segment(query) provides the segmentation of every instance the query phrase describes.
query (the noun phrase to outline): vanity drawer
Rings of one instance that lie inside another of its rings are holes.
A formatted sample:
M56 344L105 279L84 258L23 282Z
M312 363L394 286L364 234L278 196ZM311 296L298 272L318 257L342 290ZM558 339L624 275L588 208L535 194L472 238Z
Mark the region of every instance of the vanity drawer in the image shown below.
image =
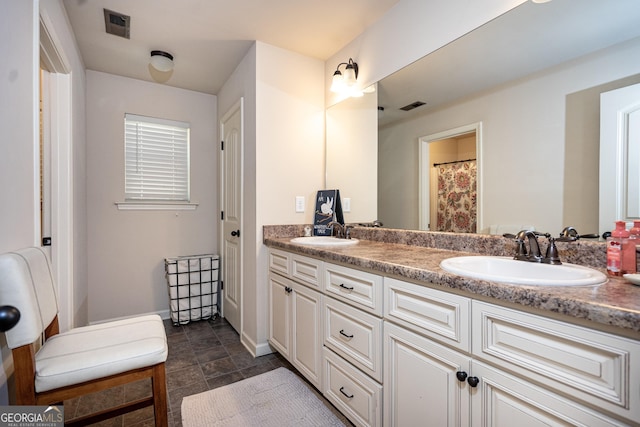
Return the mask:
M290 264L290 260L291 254L286 252L275 249L269 249L269 255L268 264L270 270L280 273L289 277L291 269Z
M382 425L382 386L364 374L327 348L324 347L324 385L323 395L335 406L353 423L358 426L377 426Z
M325 266L325 289L326 293L348 303L350 303L362 309L378 316L382 316L382 305L383 298L382 277L377 275L349 268L327 263Z
M382 381L382 319L330 298L326 298L324 305L324 319L325 323L324 334L324 344L353 364L364 372L380 382Z
M290 254L291 262L290 266L291 270L291 277L301 282L319 290L322 290L322 268L323 262L320 260L295 254Z
M470 322L471 302L469 298L386 277L384 278L385 302L384 318L389 320L415 332L445 343L464 351L470 351Z
M474 356L487 361L503 369L511 370L547 387L631 420L635 423L640 423L640 388L637 383L640 373L640 341L626 338L478 301L473 301L473 326L472 347Z

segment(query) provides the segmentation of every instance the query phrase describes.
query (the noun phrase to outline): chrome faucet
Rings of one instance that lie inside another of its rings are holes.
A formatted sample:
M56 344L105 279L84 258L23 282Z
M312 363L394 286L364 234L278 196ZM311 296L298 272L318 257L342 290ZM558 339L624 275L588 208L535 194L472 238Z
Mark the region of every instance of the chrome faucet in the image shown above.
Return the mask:
M350 239L351 238L350 233L350 229L354 227L353 226L344 224L342 224L336 221L333 221L328 224L329 227L333 227L333 234L338 238Z

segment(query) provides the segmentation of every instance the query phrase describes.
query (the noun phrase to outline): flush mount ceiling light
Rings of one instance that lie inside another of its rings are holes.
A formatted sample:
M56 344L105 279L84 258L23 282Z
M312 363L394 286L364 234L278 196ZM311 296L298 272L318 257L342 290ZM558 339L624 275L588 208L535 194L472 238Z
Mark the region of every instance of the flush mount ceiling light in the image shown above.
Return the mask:
M173 60L173 56L166 52L158 50L152 50L150 56L150 65L158 71L163 72L168 72L172 70L174 65Z
M336 71L334 73L330 90L335 93L341 93L350 96L362 96L363 92L357 89L356 86L358 74L358 65L350 57L348 62L338 64ZM340 66L345 66L344 71L344 75L340 70Z

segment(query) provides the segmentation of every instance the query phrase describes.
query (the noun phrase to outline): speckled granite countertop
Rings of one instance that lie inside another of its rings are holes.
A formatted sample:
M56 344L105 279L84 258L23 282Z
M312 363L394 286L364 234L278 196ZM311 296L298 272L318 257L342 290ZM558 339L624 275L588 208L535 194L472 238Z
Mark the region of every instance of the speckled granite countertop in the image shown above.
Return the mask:
M471 237L462 250L458 247L452 250L410 244L406 240L408 235L415 235L412 239L421 239L420 233L431 238L446 233L398 232L392 237L389 231L375 231L364 229L354 229L354 236L361 239L357 245L341 247L325 247L294 244L289 241L291 237L301 235L301 226L266 226L264 232L264 243L268 246L368 270L417 282L428 282L436 288L453 289L487 299L513 303L534 309L545 311L623 329L623 333L640 339L640 286L633 285L621 278L612 278L605 284L593 287L544 287L512 285L460 277L446 272L439 267L439 263L446 258L471 254L504 255L504 250L511 250L512 242L503 245L495 236L481 237ZM602 255L602 245L581 242L583 247L570 246L565 253L566 262L576 263L572 251L582 253L586 265L596 266ZM384 233L382 240L362 240L368 237L380 239L380 235L371 235L371 233ZM398 233L403 236L398 244Z

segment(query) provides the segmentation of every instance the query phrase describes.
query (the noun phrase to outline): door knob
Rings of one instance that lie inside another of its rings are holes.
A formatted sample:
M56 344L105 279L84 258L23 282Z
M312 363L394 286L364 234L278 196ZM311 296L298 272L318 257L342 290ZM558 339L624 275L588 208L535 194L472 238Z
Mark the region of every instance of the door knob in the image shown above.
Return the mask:
M476 387L479 383L479 379L477 377L473 376L469 377L467 379L468 384L472 387Z
M231 232L231 236L238 237L240 236L240 230L235 230Z

